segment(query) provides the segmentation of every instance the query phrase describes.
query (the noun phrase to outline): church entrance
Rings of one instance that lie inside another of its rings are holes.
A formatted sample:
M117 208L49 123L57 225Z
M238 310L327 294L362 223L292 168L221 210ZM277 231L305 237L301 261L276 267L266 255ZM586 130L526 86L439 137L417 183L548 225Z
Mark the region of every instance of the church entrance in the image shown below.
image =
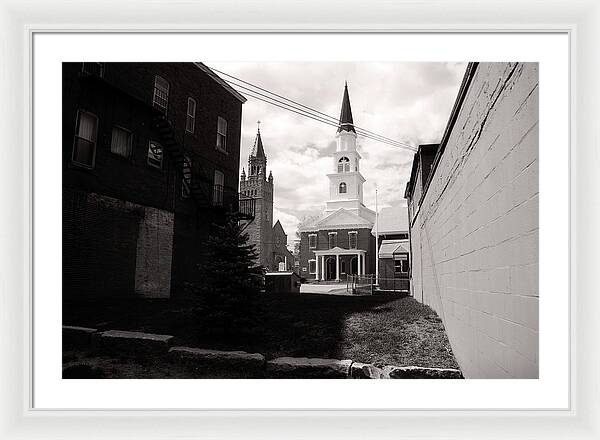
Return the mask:
M328 257L326 263L326 279L328 280L332 280L336 279L336 259L333 257Z
M356 275L358 272L358 259L357 257L353 257L351 260L350 269L349 274L354 275Z

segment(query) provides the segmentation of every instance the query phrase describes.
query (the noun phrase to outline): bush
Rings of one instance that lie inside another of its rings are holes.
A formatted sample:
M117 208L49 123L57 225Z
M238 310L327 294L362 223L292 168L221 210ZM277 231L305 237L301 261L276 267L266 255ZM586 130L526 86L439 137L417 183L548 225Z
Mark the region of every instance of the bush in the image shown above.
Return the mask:
M264 278L264 269L256 263L257 255L254 246L248 243L248 235L244 233L239 223L239 219L234 215L229 215L224 225L213 225L212 230L206 244L204 263L198 267L201 281L197 293L201 300L203 327L211 333L221 333L226 336L253 326L255 322L258 305L257 298L263 288Z

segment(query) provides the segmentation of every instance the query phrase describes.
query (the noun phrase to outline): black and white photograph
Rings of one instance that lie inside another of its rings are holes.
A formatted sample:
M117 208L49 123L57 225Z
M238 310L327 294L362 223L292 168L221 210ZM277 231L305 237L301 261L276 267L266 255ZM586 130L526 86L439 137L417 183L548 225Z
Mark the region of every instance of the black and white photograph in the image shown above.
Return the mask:
M537 61L352 62L208 61L190 62L62 62L62 379L538 379L539 373L539 71Z

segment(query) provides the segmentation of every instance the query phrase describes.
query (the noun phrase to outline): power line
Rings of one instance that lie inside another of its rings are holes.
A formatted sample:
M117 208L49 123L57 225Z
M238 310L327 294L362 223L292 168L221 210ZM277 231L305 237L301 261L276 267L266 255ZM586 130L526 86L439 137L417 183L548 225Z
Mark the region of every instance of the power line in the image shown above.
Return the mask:
M316 113L318 117L321 115L335 123L335 126L338 126L338 119L307 106L258 86L218 70L214 69L216 71L224 75L232 78L243 83L272 95L279 97L294 104L292 105L288 103L266 95L236 83L230 80L226 80L231 84L246 90L250 90L261 95L269 98L302 111L306 112L306 110L300 109L297 106L308 109L312 113ZM402 148L406 148L416 152L416 149L411 145L404 142L394 140L365 129L356 125L353 125L360 135L371 138L375 140Z
M279 103L290 107L298 111L293 112L330 125L338 126L338 119L332 116L288 98L244 80L216 69L211 68L216 72L253 88L252 89L228 79L225 80L232 85L245 90L243 93L252 92ZM353 126L361 136L397 147L408 149L416 152L416 148L407 143L399 141L383 136L371 131L355 125ZM266 101L256 96L250 95L255 98L273 105L277 105L272 102ZM266 95L253 89L256 89L270 94ZM285 108L286 110L293 111L289 108ZM276 98L268 95L274 95Z
M310 113L304 110L299 109L289 104L243 86L236 85L234 86L244 89L242 93L264 102L292 112L326 124L337 128L339 123L330 121L324 118ZM364 137L376 141L384 143L401 148L408 148L402 145L399 145L369 134L358 132Z

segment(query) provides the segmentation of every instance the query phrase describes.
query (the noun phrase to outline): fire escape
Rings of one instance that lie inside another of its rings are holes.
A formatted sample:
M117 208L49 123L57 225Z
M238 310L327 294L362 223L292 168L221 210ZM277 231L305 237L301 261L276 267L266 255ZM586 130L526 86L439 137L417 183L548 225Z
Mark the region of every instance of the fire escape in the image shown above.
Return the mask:
M127 91L121 90L136 99L148 105L150 110L154 114L153 123L159 134L162 148L169 156L177 173L181 177L183 185L199 209L210 209L232 214L246 228L255 218L255 199L240 195L237 191L229 190L222 185L215 185L210 175L206 170L201 161L196 161L195 167L198 172L194 175L190 161L182 144L177 140L173 117L167 118L164 109L148 103L144 100L132 95ZM104 63L82 63L81 75L85 79L100 82L106 86L119 89L116 85L112 84L104 78Z
M218 185L213 183L201 162L195 165L200 172L193 176L191 164L182 145L176 140L175 131L171 122L163 112L154 116L154 124L159 133L162 147L174 163L174 167L180 175L184 185L191 197L199 208L209 208L217 210L223 210L232 214L247 226L255 218L255 199L242 196L236 191L227 190L223 185Z

